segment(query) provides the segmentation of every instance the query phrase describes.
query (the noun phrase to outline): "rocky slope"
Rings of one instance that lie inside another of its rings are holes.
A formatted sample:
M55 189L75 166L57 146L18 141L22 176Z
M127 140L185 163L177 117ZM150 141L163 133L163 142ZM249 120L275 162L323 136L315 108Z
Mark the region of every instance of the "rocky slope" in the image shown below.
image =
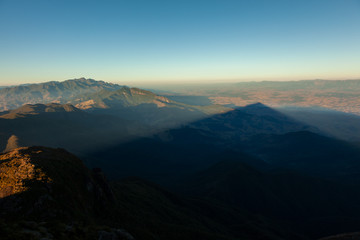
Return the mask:
M81 160L62 149L53 149L42 147L24 147L0 154L0 195L2 199L2 206L6 206L6 210L2 209L1 214L6 217L10 211L12 215L15 212L25 217L30 216L41 219L54 218L58 218L87 217L94 214L96 210L111 200L112 196L105 186L99 183L96 178L96 174L89 171L82 162ZM26 198L26 203L21 200Z
M81 78L79 79L74 79L61 82L55 82L55 81L38 84L21 85L17 86L0 89L0 111L3 111L20 107L25 104L48 103L54 102L61 103L67 103L68 100L71 99L80 94L83 94L95 92L103 90L116 90L122 87L116 84L107 83L102 81L97 81L90 79Z
M3 239L86 239L92 237L97 240L97 235L102 236L113 235L121 239L133 239L131 235L125 237L128 233L124 230L98 227L91 231L88 226L93 225L96 218L114 202L114 196L102 173L98 171L89 171L83 164L81 160L62 149L53 149L42 147L32 147L30 148L18 148L0 155L0 204L1 214L0 229Z
M53 113L58 112L56 113L63 112L61 113L68 112L81 112L81 110L77 108L70 104L69 104L48 103L50 104L26 104L16 109L3 112L0 113L0 118L7 119L12 119L34 115L37 115L45 113Z

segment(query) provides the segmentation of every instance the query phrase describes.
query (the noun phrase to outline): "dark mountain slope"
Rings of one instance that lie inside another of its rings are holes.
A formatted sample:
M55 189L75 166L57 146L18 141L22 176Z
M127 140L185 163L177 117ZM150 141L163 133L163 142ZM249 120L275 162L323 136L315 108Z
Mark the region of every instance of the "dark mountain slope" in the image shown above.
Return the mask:
M344 232L358 230L360 207L359 203L360 199L360 191L349 186L337 184L319 179L302 176L293 172L285 171L280 171L277 173L262 173L237 161L223 161L191 178L185 186L184 191L193 196L209 199L225 204L229 205L278 220L311 237L319 237Z
M243 157L243 152L247 152L254 155L249 139L256 141L256 136L260 133L285 133L307 129L316 131L318 130L295 121L272 109L260 104L257 104L216 115L196 121L186 126L161 132L149 138L141 139L123 144L114 144L112 147L96 152L89 153L88 156L94 166L101 166L111 176L127 176L135 175L156 181L160 180L163 181L168 177L185 175L205 168L218 161L231 156L232 159L239 159L259 168L267 168L267 164L257 158Z
M2 150L5 148L6 143L11 135L16 135L23 146L43 145L51 147L61 147L66 148L74 152L83 152L87 149L99 148L113 142L120 142L133 137L139 133L146 134L146 130L134 121L131 122L114 116L98 115L87 113L68 104L64 105L52 103L46 104L26 105L20 108L8 112L0 116L0 131Z
M360 141L360 116L348 113L321 108L314 108L289 107L285 108L280 108L279 111L300 121L315 126L321 130L321 131L340 139L353 142Z
M165 183L173 181L180 177L197 171L209 166L219 160L214 156L223 152L223 149L206 144L198 144L184 145L168 143L152 138L145 138L137 140L101 150L92 152L87 155L87 163L91 166L100 166L112 179L117 179L122 177L137 176L160 183Z
M306 131L301 131L279 135L270 134L268 135L258 135L241 144L240 148L252 155L257 156L269 164L288 168L316 176L345 179L352 181L359 180L360 166L360 148L347 142L331 138Z
M63 150L40 147L20 148L0 155L0 213L2 217L0 221L0 228L3 239L40 239L45 237L49 239L104 239L99 236L112 235L116 237L110 239L168 239L221 239L225 240L236 239L303 239L280 228L271 224L264 219L238 210L208 203L201 201L187 200L165 191L153 184L145 182L139 179L129 179L114 183L109 183L99 170L90 172L79 159ZM131 234L122 229L124 226Z
M151 176L151 180L157 180L166 176L178 176L208 167L212 164L231 155L233 159L244 159L246 163L258 168L265 169L282 167L291 169L307 174L335 179L341 179L349 181L360 180L360 149L346 142L321 135L317 129L298 122L276 111L261 104L257 104L216 115L196 121L186 126L161 132L150 138L138 140L124 144L114 144L112 148L87 154L94 164L102 166L112 176L137 175L147 178ZM254 158L242 157L244 152ZM121 164L124 168L115 168ZM140 169L137 165L146 167ZM142 149L141 153L136 149Z

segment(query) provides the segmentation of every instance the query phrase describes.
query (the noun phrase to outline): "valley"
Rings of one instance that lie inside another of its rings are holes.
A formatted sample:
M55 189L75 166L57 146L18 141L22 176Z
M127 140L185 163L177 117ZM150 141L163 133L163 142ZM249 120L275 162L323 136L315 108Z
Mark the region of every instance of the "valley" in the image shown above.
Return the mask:
M360 97L359 93L360 89L360 80L303 80L301 81L281 82L269 81L230 83L223 83L202 85L198 85L172 86L159 86L159 90L170 91L165 95L171 95L175 91L181 96L195 96L207 98L212 104L216 104L232 106L244 106L258 102L275 108L287 106L325 108L358 115L360 114L360 107L359 103Z

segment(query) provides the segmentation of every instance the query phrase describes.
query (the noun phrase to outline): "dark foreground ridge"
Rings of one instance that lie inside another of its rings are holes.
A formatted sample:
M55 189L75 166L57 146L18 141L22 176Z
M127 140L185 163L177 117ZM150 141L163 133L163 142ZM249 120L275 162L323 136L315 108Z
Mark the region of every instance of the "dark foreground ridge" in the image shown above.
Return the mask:
M225 239L305 239L271 225L266 219L254 216L246 212L198 200L187 200L164 190L157 186L137 178L132 178L109 183L100 169L88 170L80 159L62 149L56 149L41 147L18 148L0 155L0 230L2 239L134 239Z

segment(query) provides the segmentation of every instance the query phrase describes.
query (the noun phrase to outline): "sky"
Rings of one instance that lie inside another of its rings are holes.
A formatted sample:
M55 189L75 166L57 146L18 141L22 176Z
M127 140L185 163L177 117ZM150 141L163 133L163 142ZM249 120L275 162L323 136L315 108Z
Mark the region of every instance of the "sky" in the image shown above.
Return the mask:
M360 78L360 0L218 0L195 0L169 1L151 0L103 1L51 0L0 0L0 85L63 80L84 77L113 82L142 82L151 83L235 81L323 79L349 79Z

